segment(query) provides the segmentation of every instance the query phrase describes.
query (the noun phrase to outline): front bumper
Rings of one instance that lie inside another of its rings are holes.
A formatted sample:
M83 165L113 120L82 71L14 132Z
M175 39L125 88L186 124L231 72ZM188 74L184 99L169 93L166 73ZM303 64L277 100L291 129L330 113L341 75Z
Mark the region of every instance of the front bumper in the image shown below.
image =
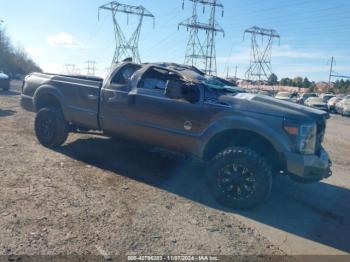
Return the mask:
M285 155L287 166L287 170L290 174L312 181L319 181L326 178L331 177L332 173L331 169L332 163L327 152L323 149L322 149L319 156L317 155L304 155L293 153L286 153Z

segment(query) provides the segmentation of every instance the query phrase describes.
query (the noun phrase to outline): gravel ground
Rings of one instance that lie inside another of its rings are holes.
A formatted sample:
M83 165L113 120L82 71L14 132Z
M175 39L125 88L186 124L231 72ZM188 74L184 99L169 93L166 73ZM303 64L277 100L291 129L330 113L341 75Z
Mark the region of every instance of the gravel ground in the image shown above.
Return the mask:
M0 93L0 172L1 176L0 193L0 253L5 255L100 254L106 256L119 254L128 255L141 254L148 255L153 254L200 255L204 254L227 255L270 255L292 253L290 249L273 238L276 234L247 221L258 221L284 232L343 250L348 251L349 221L343 219L350 217L349 212L335 211L333 201L328 201L329 210L317 209L318 205L325 206L324 200L308 208L321 214L322 218L331 217L329 224L338 229L336 239L330 238L319 240L311 234L321 234L323 229L332 237L330 227L317 227L309 236L305 229L295 229L288 224L293 225L293 213L287 217L281 215L284 207L295 205L294 200L296 195L308 199L308 191L292 184L292 199L273 192L272 201L253 212L237 213L217 205L208 195L200 175L203 171L200 167L179 156L163 151L116 140L86 135L71 135L65 145L56 151L49 150L39 145L33 133L33 114L23 111L19 105L19 83L13 83L13 92ZM349 196L350 136L349 132L350 120L335 116L330 120L325 145L332 157L335 175L329 180L332 185L347 191L333 199L338 201L340 197ZM328 195L320 186L312 186L323 194ZM298 213L301 209L284 208ZM274 188L274 192L279 192L282 188ZM294 222L302 218L300 213ZM332 200L333 195L329 194L328 200ZM278 221L279 215L285 222ZM288 247L294 244L293 240Z
M0 172L1 176L0 193L0 253L7 255L100 254L108 255L123 254L155 254L198 255L205 254L228 255L282 254L284 253L253 229L238 221L233 214L217 207L215 203L203 196L207 195L201 184L200 179L192 173L201 173L200 167L189 163L186 159L159 150L137 146L126 142L84 135L71 135L65 146L56 151L49 150L39 145L33 133L33 114L23 111L19 105L19 83L13 83L13 91L0 94Z

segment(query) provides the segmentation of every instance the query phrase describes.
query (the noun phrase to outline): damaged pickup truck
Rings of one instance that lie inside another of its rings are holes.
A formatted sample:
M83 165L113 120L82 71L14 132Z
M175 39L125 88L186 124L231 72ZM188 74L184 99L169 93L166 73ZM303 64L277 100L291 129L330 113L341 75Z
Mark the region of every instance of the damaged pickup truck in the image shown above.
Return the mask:
M252 208L260 204L268 198L275 175L286 174L296 181L307 183L316 182L331 176L331 161L322 146L328 114L318 110L260 95L247 94L241 89L220 78L208 76L193 67L169 63L137 64L130 62L124 62L116 65L105 80L99 78L33 73L25 78L22 90L21 103L23 108L36 113L35 124L36 136L42 145L51 148L58 147L66 141L69 132L81 132L81 130L95 130L109 137L125 138L187 154L203 161L207 165L205 174L211 194L221 204L234 208L243 209Z

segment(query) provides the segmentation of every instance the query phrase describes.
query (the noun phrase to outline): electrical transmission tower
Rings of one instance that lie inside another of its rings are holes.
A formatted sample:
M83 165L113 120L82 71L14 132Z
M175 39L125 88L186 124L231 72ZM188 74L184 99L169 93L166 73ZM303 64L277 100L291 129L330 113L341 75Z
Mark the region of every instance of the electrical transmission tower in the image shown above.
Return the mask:
M65 71L65 73L69 75L80 75L81 73L80 69L74 64L66 64L64 65Z
M272 70L271 61L273 42L275 38L280 40L280 36L275 30L271 29L266 29L255 26L244 31L244 36L249 33L251 36L251 51L250 66L246 73L246 78L249 80L253 80L258 81L260 86L261 80L268 80L269 76L273 73Z
M87 67L86 68L88 77L89 76L95 76L96 70L97 70L96 67L96 61L88 61L85 63L87 63Z
M99 20L100 18L100 11L103 10L111 12L113 20L114 26L114 32L116 44L116 47L112 63L112 65L121 61L126 58L132 58L134 62L141 62L138 45L140 37L141 29L144 17L149 17L153 19L153 24L155 19L154 15L142 6L134 6L122 4L113 0L112 2L106 4L99 7ZM137 16L139 20L136 28L129 39L127 39L120 26L116 17L118 13L122 13L126 14L127 18L127 24L129 21L129 15Z
M216 55L215 40L216 34L219 32L225 36L225 33L222 27L217 23L216 18L217 12L220 7L223 17L224 11L224 7L219 0L190 0L193 5L192 16L179 24L179 27L185 27L189 33L189 38L186 50L185 60L185 64L198 67L203 70L206 74L211 75L217 75L217 70ZM199 21L197 9L200 4L203 8L203 14L205 11L205 9L208 5L210 8L210 15L208 23L203 23ZM201 40L200 36L200 32L205 32L206 36L205 40ZM183 1L183 10L184 8L184 0Z

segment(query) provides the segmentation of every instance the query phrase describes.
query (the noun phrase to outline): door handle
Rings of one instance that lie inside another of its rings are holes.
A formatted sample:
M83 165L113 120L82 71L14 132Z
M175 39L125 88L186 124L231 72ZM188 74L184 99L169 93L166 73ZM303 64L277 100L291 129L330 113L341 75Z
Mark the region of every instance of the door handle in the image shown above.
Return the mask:
M96 101L98 98L99 97L94 95L90 94L88 96L89 101L90 100Z

